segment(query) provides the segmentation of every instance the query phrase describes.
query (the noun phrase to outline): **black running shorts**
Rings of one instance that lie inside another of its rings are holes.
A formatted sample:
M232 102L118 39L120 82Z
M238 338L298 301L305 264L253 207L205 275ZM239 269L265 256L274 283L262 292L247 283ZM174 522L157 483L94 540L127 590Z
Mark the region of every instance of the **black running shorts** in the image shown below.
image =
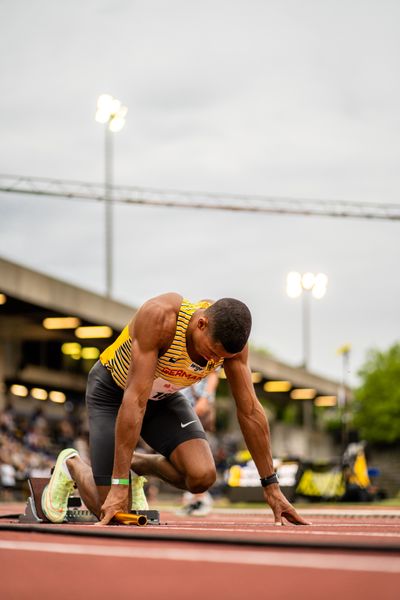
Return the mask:
M89 421L89 437L91 461L94 478L97 485L110 485L113 467L114 455L115 425L117 414L123 398L123 391L114 381L110 373L99 360L93 367L89 373L86 392L86 399ZM198 438L207 439L200 421L186 398L178 392L162 400L154 401L149 399L144 417L141 432L142 439L158 453L168 457L178 445L185 441Z

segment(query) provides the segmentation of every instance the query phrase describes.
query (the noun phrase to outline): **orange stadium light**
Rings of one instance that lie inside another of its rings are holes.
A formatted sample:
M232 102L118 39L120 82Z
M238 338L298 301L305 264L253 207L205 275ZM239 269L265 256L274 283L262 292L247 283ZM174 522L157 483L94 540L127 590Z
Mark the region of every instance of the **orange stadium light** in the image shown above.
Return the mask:
M82 326L84 327L79 327L75 330L75 334L77 338L83 339L104 338L108 338L113 335L113 331L111 327L107 326Z
M314 401L314 405L318 407L331 407L336 406L337 402L337 397L335 396L318 396Z
M290 390L292 386L291 382L282 380L283 381L269 381L265 383L263 387L264 391L269 392L286 392Z
M39 388L32 388L30 392L30 395L34 398L43 401L47 399L48 397L48 393L45 389Z
M26 386L17 384L13 384L10 388L11 393L16 396L22 397L26 397L28 394L28 390Z
M100 354L100 352L98 348L94 347L83 347L81 353L81 357L85 360L93 360L98 358Z
M310 400L315 398L316 394L316 390L312 388L304 388L300 389L294 389L290 394L291 398L295 400Z
M67 342L63 344L62 343L61 350L64 355L66 355L77 356L77 354L80 358L81 352L81 345L77 342Z
M50 317L44 319L42 324L44 328L49 330L58 329L74 329L80 326L81 322L79 318L73 317Z
M49 398L52 402L56 403L61 404L65 403L66 399L66 395L62 392L53 390L49 392Z

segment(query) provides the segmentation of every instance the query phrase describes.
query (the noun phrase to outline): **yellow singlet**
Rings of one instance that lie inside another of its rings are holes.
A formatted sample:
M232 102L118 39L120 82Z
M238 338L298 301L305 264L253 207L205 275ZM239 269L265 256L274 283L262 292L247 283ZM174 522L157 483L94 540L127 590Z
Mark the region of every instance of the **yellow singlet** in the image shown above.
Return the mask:
M149 399L154 400L161 400L166 396L200 381L212 371L222 365L223 358L217 362L209 361L206 366L199 366L191 360L186 347L186 331L193 313L200 308L205 309L212 303L205 301L194 303L184 299L181 305L178 316L175 336L167 352L158 359L153 385ZM127 325L114 343L107 348L100 356L100 361L110 372L115 382L120 388L125 389L131 360L131 351L132 341Z

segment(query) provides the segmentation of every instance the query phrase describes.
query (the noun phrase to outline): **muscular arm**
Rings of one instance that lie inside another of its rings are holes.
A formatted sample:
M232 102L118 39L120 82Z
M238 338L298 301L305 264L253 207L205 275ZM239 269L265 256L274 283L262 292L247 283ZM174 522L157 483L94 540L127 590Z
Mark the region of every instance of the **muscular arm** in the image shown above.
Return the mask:
M261 478L268 477L274 472L271 448L269 425L262 407L255 394L254 388L251 377L251 373L248 363L248 350L247 346L240 354L224 361L224 368L236 403L238 420L247 446L255 463ZM283 524L282 517L296 524L308 524L305 520L300 516L290 504L282 493L278 484L272 484L264 488L264 496L274 513L275 523L279 525Z
M155 371L159 354L172 341L176 326L176 306L180 301L177 294L166 294L146 302L139 310L130 328L130 332L132 339L132 358L126 387L116 421L113 478L125 479L129 477L129 472L133 453L139 438L144 415L154 379ZM102 508L102 524L107 524L118 510L126 510L126 505L128 498L128 487L113 486Z
M266 477L271 475L274 471L272 457L269 425L262 407L259 402L255 394L254 387L251 378L251 373L247 363L248 357L248 351L246 346L243 352L231 359L226 359L224 363L224 368L236 403L238 420L243 436L261 477Z
M133 451L137 445L145 412L153 381L158 355L158 348L148 339L144 345L140 340L136 339L132 345L132 367L130 371L127 388L124 393L123 400L117 416L115 431L115 445L113 477L118 478L128 478Z

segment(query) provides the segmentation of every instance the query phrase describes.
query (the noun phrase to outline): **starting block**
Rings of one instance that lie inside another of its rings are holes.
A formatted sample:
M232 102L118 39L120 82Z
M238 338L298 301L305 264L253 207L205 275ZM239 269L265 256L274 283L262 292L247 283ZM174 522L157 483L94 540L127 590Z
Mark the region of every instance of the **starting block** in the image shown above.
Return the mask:
M27 500L24 514L19 516L19 523L48 523L50 522L44 514L42 510L41 503L42 494L44 489L51 479L46 477L44 478L29 478L28 481L30 491L30 495ZM90 512L87 508L83 506L80 496L71 496L68 500L68 507L64 523L93 523L98 522L97 517ZM160 524L160 518L159 511L155 510L131 510L129 514L136 515L144 515L147 519L147 524L156 525Z

